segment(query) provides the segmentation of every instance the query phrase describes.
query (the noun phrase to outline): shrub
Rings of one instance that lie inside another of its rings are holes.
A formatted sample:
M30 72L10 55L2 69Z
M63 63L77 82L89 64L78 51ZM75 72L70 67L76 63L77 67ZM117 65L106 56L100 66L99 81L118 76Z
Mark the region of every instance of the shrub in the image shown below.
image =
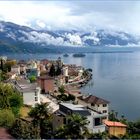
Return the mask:
M5 109L1 110L0 111L0 126L2 127L11 128L15 120L14 114L13 114L11 110Z

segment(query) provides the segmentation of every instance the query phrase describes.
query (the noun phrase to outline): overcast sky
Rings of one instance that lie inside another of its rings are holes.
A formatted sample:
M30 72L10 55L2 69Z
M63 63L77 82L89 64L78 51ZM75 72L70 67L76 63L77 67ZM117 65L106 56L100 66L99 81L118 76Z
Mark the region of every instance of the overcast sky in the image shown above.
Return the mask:
M25 25L36 28L46 28L51 30L64 29L70 29L89 30L93 30L97 28L105 28L117 30L124 30L127 32L137 33L140 34L140 1L134 0L130 1L124 0L107 1L105 0L91 1L93 0L87 1L89 0L66 1L61 1L8 1L0 1L0 20L10 21L21 25Z

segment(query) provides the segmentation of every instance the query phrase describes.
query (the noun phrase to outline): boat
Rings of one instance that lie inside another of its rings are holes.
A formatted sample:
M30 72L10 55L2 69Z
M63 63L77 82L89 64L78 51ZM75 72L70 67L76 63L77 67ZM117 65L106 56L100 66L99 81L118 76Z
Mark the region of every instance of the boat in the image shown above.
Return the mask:
M70 56L67 54L62 55L65 57L66 57Z
M76 53L78 54L73 54L73 57L85 57L87 55L80 53Z

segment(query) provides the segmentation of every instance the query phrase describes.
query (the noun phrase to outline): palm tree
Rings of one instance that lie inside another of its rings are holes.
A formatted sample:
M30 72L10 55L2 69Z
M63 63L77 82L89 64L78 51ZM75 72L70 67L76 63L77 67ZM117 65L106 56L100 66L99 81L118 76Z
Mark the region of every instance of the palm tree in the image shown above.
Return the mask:
M29 113L29 116L34 119L32 120L34 127L36 127L38 129L40 129L40 135L41 139L45 139L49 137L50 139L52 131L52 127L50 123L50 117L48 105L47 103L40 103L42 104L38 104L33 108L32 109Z
M86 134L90 134L88 132L88 130L86 126L88 123L87 119L84 117L78 114L73 114L71 115L66 117L68 124L66 125L61 126L59 129L58 128L55 134L56 138L60 138L71 139L69 138L74 139L82 138L86 137Z
M29 115L32 119L33 117L33 120L34 124L38 124L43 120L49 118L49 116L50 116L48 112L49 112L48 108L48 104L46 103L40 103L42 104L37 104L34 108L33 107L29 113Z
M82 116L78 114L73 114L69 116L68 117L68 122L67 126L68 128L68 132L69 132L71 137L74 138L83 138L83 134L86 133L87 133L87 129L86 124L87 126L88 122L87 118Z

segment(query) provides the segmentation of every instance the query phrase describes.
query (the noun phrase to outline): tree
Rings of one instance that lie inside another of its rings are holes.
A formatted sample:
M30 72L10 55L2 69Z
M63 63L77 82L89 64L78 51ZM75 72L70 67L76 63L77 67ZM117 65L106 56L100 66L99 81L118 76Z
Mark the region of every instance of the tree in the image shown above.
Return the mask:
M60 75L62 72L60 66L58 64L55 74L56 76Z
M87 118L82 116L78 114L73 114L71 115L66 117L66 119L68 123L67 125L64 125L57 129L55 134L55 138L59 138L63 139L61 138L70 139L77 139L86 137L85 133L86 135L88 131L88 130L86 126L88 123L88 122Z
M40 132L39 128L34 127L32 123L28 121L20 119L19 117L15 122L10 130L11 134L17 139L40 139Z
M34 127L41 129L40 130L40 136L42 139L47 138L51 136L51 133L52 127L50 123L50 116L49 112L48 105L47 103L40 103L42 104L37 104L34 108L33 107L29 113L29 115L32 119L33 117L33 122L32 120Z
M48 104L46 103L40 103L42 104L37 104L34 108L33 107L29 113L29 115L32 119L33 118L34 123L37 124L38 124L43 120L47 118L49 118L50 114L48 112Z
M65 87L64 86L60 86L58 89L58 91L62 94L66 93L65 92Z
M3 127L9 128L12 127L13 123L14 123L15 119L14 115L11 110L6 109L2 109L1 111L0 109L0 126Z
M10 108L9 100L8 99L8 95L11 95L12 93L11 88L8 84L0 83L0 99L1 97L0 104L0 108L2 109L6 109Z
M19 111L23 103L23 99L21 95L17 92L14 90L12 86L8 84L0 83L0 99L1 97L0 104L0 109L12 109L13 112L16 117L19 113Z
M36 81L36 76L33 75L29 77L30 82L32 83Z
M51 77L55 76L55 67L52 63L52 65L50 69L49 74Z
M112 121L119 121L118 117L117 119L118 112L116 112L113 110L112 109L110 113L109 111L109 120Z
M9 97L9 99L10 107L11 107L13 112L16 117L20 115L19 112L20 114L20 108L22 107L23 103L23 98L17 93L13 93L15 94L11 94L13 95Z
M0 68L3 72L3 60L4 59L0 58L1 66L0 64Z

